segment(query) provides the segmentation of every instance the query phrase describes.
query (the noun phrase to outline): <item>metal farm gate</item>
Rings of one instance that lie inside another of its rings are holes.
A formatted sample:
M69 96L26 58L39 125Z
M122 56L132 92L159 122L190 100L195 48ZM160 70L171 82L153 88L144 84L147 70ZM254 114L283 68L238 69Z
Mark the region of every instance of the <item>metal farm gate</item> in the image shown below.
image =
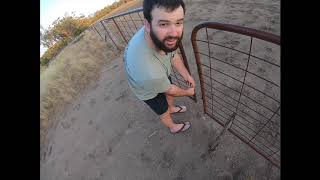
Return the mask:
M231 120L230 132L247 144L264 157L280 169L280 53L280 37L272 34L244 27L214 22L205 22L198 25L193 29L191 38L198 70L201 88L204 112L221 125L225 127Z
M191 39L198 70L204 111L207 115L224 127L230 132L268 160L274 165L280 168L280 37L273 34L244 27L214 22L202 22L193 29ZM116 50L123 51L130 39L143 25L143 17L142 8L138 8L124 13L101 20L91 27L97 32L101 38L112 46ZM188 86L180 74L172 68L173 72L171 76L173 83L180 87L186 88ZM190 71L182 44L180 44L178 50L189 72ZM196 94L192 98L196 103Z

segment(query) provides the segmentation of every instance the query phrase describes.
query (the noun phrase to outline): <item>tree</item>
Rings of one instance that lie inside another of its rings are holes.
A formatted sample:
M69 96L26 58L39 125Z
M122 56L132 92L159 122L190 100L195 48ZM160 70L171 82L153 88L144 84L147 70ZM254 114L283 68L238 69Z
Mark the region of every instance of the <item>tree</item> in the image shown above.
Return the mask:
M52 46L54 44L60 41L68 41L79 35L82 31L86 29L89 25L88 18L87 20L85 16L76 17L73 12L71 16L67 14L62 18L57 18L48 29L40 33L41 44L46 47L48 48Z
M42 44L41 41L42 42L44 34L44 30L45 31L42 25L40 25L40 45Z

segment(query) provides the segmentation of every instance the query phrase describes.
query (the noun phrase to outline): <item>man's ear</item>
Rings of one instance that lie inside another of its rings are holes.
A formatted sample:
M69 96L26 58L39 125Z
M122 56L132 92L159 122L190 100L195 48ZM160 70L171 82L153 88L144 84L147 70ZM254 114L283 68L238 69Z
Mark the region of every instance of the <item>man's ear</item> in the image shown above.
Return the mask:
M151 24L145 19L144 18L144 22L145 30L148 32L146 33L150 33L150 28Z

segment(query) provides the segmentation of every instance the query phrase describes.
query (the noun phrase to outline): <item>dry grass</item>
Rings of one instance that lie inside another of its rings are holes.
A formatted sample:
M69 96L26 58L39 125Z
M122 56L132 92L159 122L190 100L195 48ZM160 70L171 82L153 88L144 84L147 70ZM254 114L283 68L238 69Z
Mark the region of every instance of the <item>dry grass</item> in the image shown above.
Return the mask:
M121 5L121 7L115 9L110 12L106 17L108 17L118 14L122 13L130 9L134 9L140 7L142 7L143 0L135 0L128 2L125 4Z
M63 109L65 105L73 101L83 89L87 87L90 82L94 82L98 78L101 68L110 60L114 59L115 55L112 51L110 51L104 42L100 40L98 36L94 32L87 30L80 36L81 40L76 40L63 50L50 65L50 66L41 73L40 78L40 121L42 134L49 127L50 119L56 112Z
M89 29L85 31L59 53L53 60L47 68L40 68L40 143L43 144L48 128L52 125L55 115L63 110L66 106L77 98L82 91L90 85L90 83L94 83L98 78L102 68L110 61L120 54L103 41L101 39L97 33ZM142 1L138 0L123 5L111 12L112 14L116 13L139 6Z

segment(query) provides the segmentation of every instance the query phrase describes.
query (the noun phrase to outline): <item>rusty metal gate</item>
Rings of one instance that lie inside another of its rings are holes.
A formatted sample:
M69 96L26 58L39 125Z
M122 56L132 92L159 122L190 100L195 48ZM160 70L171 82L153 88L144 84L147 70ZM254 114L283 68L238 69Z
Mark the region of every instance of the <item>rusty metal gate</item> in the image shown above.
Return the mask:
M94 24L91 28L98 33L102 40L103 40L116 50L123 51L126 46L131 38L143 25L143 15L142 8L138 8L133 10L103 19ZM176 71L174 67L172 67L172 71L171 76L172 82L176 85L183 88L187 88L188 86L182 76ZM182 43L180 43L177 52L182 59L189 73L190 71L187 61L184 49ZM196 103L196 94L189 98L193 99Z
M198 70L201 88L204 112L210 117L224 127L227 126L231 118L233 121L229 129L230 132L247 144L277 167L280 168L280 37L276 35L244 27L214 22L205 22L198 25L193 29L191 38Z

